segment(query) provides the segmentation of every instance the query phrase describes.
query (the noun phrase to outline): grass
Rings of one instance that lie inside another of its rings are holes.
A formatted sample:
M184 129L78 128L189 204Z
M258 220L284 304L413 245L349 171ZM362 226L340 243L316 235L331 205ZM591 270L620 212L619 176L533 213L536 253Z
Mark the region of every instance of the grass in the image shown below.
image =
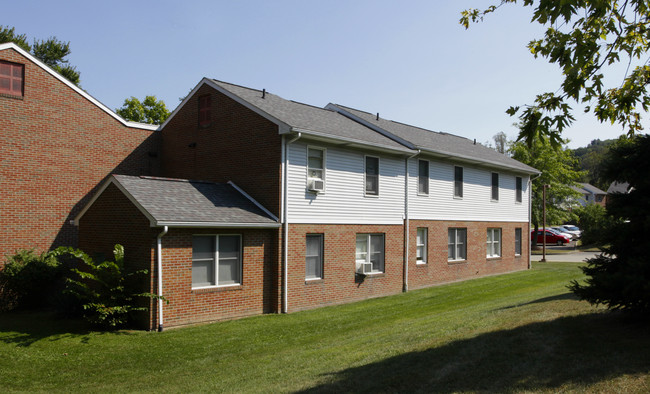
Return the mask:
M639 325L575 299L566 288L568 281L583 278L577 263L546 263L534 265L533 270L463 282L350 304L285 315L269 315L154 333L124 331L107 333L89 331L80 321L56 320L46 313L0 314L0 391L49 391L108 392L142 391L187 392L203 391L230 392L463 392L489 391L506 392L539 391L650 392L650 337L647 326Z

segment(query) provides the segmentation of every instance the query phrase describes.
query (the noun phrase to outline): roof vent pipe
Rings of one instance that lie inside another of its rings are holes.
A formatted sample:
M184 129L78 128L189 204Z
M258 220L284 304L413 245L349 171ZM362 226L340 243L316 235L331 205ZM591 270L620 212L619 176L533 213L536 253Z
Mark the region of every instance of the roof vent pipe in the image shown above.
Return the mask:
M474 145L476 145L476 139L474 139Z
M263 100L265 97L266 90L264 89L263 88L262 95Z
M379 113L377 113L376 118L376 120L379 120Z

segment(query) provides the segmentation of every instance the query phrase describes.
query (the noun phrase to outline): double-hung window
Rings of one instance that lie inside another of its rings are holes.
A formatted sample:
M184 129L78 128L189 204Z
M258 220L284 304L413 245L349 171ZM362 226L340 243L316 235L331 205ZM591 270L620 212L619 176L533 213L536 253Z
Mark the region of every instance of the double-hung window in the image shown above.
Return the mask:
M516 177L516 202L521 203L522 201L522 178L520 177Z
M365 195L377 196L379 193L379 157L365 156Z
M23 97L24 75L24 65L4 61L0 61L0 94L4 94Z
M418 160L418 194L425 195L429 194L429 160Z
M193 246L192 265L192 287L195 288L215 286L224 286L241 284L242 278L242 266L241 235L213 235L211 236L194 236L192 239Z
M199 111L199 126L206 126L210 125L211 121L211 95L203 95L198 97Z
M501 228L487 228L487 257L501 257Z
M467 260L467 228L449 228L448 233L448 260L452 261L459 260Z
M455 166L454 169L454 197L462 198L463 196L463 167Z
M522 253L522 228L515 228L515 255L521 255Z
M495 201L499 200L499 174L497 173L492 173L491 176L491 199Z
M384 234L357 234L356 239L356 264L357 272L370 273L379 273L384 272Z
M308 234L306 237L306 279L321 279L323 276L323 234Z
M428 228L418 228L416 236L416 263L423 264L427 262L427 240Z
M308 190L315 192L320 192L324 191L325 183L325 151L324 149L308 147L307 152L307 174Z

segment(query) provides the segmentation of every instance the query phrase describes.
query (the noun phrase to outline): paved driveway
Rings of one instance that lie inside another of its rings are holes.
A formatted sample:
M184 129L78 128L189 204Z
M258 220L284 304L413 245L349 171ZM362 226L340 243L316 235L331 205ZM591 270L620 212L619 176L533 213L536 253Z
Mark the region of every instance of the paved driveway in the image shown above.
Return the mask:
M581 252L578 251L574 252L559 254L546 254L546 261L553 262L583 262L587 259L595 256L600 254L600 252L595 253L593 252ZM531 256L532 261L540 261L542 257L541 253L540 255Z

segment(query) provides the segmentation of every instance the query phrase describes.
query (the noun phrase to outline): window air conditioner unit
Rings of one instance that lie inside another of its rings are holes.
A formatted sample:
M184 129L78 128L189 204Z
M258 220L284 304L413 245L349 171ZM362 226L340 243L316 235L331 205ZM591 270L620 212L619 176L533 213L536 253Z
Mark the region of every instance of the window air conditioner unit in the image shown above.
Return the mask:
M324 187L325 185L323 180L319 179L310 179L308 186L309 191L316 192L320 192L324 191Z
M357 272L361 274L368 274L372 272L372 267L373 267L372 263L358 263L357 266Z

